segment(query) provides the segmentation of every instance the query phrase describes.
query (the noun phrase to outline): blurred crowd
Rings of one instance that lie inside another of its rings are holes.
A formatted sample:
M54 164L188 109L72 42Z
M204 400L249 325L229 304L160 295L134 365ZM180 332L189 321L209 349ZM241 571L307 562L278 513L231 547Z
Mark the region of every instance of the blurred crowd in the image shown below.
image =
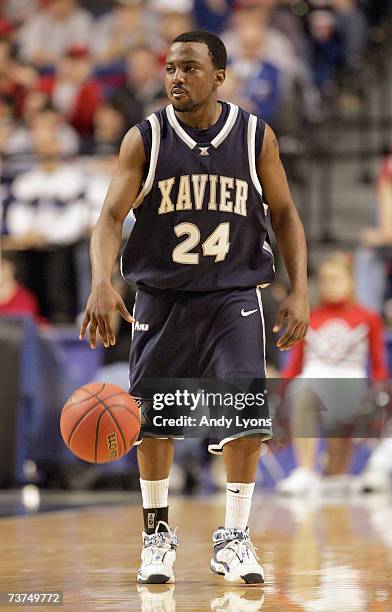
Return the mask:
M2 0L0 27L0 89L2 126L1 149L4 154L28 153L32 149L26 130L34 128L36 118L49 106L56 114L62 136L62 153L71 154L77 151L93 154L115 150L125 130L163 102L162 73L168 44L179 33L195 28L205 28L222 36L229 50L229 77L221 95L237 98L246 107L286 131L287 114L293 105L296 111L292 120L312 120L319 116L319 98L332 96L343 73L358 69L366 52L369 35L375 36L378 21L388 9L389 1L355 0L114 0L110 2L67 0ZM20 124L15 132L15 121Z
M307 124L316 125L328 115L341 83L360 69L372 38L377 39L380 25L391 7L388 0L223 0L116 0L105 2L90 0L0 0L0 94L1 228L3 253L10 253L22 284L36 294L41 316L51 322L71 322L84 307L90 281L87 241L102 204L122 138L129 128L155 109L165 104L163 77L166 50L171 40L180 33L195 28L203 28L220 34L228 47L229 71L221 95L266 119L282 137L302 134Z
M200 28L220 34L228 48L229 66L221 96L266 119L286 145L302 139L336 111L342 89L358 96L357 80L374 46L383 42L383 25L391 14L391 0L107 0L0 0L0 152L1 166L0 219L2 260L0 284L0 314L31 314L39 324L73 323L85 306L90 286L88 240L106 194L122 138L128 129L166 102L163 81L166 51L171 40L184 31ZM297 377L309 366L309 359L314 359L312 334L320 333L320 312L324 314L328 332L318 348L324 348L327 362L338 345L347 347L347 325L368 325L369 348L361 350L356 364L364 376L369 359L376 369L375 380L389 376L383 350L381 315L392 323L392 157L385 157L377 184L378 205L373 226L364 230L353 263L353 273L340 256L320 265L319 307L314 311L309 339L294 352L282 376ZM304 447L294 444L297 468L280 486L282 493L302 493L319 482L315 463L318 426L316 422ZM101 369L96 376L127 386L129 339L129 326L118 318L118 345L105 355L104 374ZM324 477L339 478L347 472L351 445L331 437L326 453L341 459L334 466L327 461ZM368 465L374 468L363 487L386 487L392 466L383 464L386 455L390 456L390 448L373 456ZM189 491L197 483L200 447L196 443L195 462L190 461L192 448L184 442L177 463L185 466ZM265 310L272 322L285 290L278 281L266 296ZM282 365L272 336L267 342L268 360L276 373ZM118 277L114 281L130 309L134 293ZM338 307L342 323L330 336L329 317L336 321ZM124 226L124 239L133 225L132 214ZM336 286L345 291L348 295L336 295ZM303 421L289 424L295 437L295 427ZM354 299L354 279L358 303Z

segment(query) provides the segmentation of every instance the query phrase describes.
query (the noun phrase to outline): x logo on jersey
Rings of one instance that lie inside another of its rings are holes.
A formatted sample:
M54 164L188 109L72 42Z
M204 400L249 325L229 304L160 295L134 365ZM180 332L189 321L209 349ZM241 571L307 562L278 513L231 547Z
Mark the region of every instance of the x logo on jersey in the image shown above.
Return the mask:
M208 146L204 147L199 146L199 154L202 156L209 156L209 152L208 151L209 147Z

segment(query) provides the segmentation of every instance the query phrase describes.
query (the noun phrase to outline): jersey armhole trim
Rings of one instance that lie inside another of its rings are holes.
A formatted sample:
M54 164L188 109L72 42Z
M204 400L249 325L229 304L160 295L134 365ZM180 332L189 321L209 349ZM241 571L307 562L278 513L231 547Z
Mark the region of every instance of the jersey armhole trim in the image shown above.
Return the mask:
M134 209L138 207L149 192L151 191L155 175L160 146L160 126L158 118L155 114L151 114L147 119L150 123L152 132L152 142L150 160L149 168L146 180L141 190L137 196L132 208Z
M262 199L263 199L263 193L261 184L259 178L257 174L256 165L256 154L255 149L256 145L255 143L256 137L257 117L254 115L250 115L248 122L247 138L248 150L248 156L250 172L251 179L254 186ZM263 200L263 204L265 215L267 215L268 207Z

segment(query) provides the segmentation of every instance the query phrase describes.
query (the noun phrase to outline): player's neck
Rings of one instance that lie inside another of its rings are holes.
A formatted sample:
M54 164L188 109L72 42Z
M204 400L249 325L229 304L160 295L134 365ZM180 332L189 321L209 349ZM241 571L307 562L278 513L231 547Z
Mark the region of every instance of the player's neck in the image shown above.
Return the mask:
M193 129L207 129L213 126L218 120L223 109L222 104L216 100L214 100L194 110L187 112L183 112L175 111L178 119Z

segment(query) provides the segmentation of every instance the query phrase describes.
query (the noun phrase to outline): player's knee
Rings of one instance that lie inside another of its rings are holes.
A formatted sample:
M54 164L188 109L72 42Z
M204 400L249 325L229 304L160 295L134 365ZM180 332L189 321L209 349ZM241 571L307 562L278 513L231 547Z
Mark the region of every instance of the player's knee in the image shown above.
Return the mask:
M151 448L155 451L158 449L172 448L174 444L174 439L168 438L144 437L141 443L138 445L138 449L145 451Z
M228 442L224 445L224 449L227 447L229 451L236 451L246 453L251 453L261 449L262 437L252 437L246 436L244 437L237 438Z

